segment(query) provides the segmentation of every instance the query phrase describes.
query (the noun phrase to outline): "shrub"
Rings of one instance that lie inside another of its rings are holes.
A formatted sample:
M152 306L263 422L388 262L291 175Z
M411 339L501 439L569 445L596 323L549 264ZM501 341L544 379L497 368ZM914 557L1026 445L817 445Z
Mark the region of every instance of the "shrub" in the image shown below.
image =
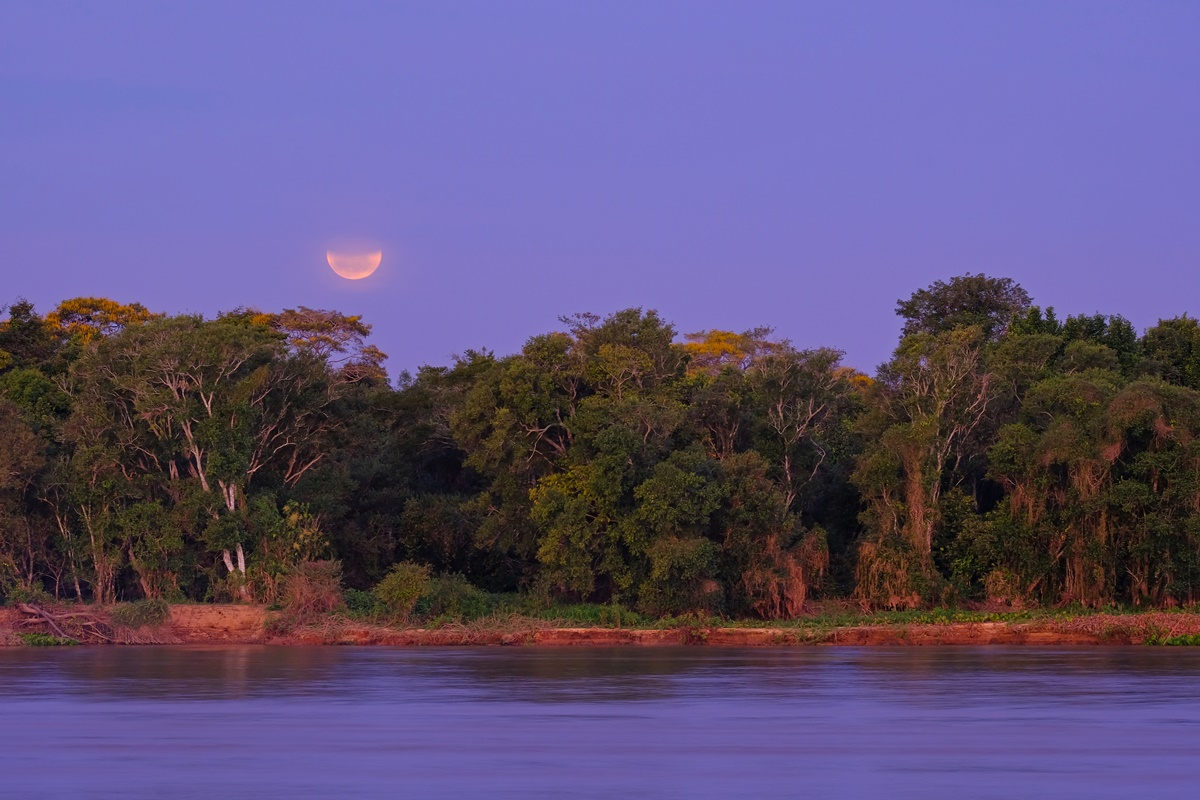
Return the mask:
M617 604L601 606L599 617L600 624L617 627L635 626L643 623L642 616Z
M285 612L299 618L329 613L342 607L343 601L341 588L342 572L341 562L334 560L300 562L292 567L284 578L282 606Z
M995 569L988 573L984 580L985 597L989 603L1008 605L1017 608L1026 606L1026 598L1021 586L1020 577L1011 571L1004 569Z
M690 538L666 537L654 543L648 551L651 570L640 590L639 606L641 610L653 616L683 613L697 610L714 611L721 607L723 598L720 584L711 579L718 554L716 546L709 540L694 537Z
M164 599L145 599L113 607L110 613L112 622L116 625L131 629L137 629L150 625L159 625L165 623L169 616L169 605Z
M40 588L34 588L14 585L5 589L5 604L14 606L20 603L26 603L45 606L55 603L54 596Z
M856 595L865 608L894 610L919 608L931 597L935 595L941 579L921 558L919 554L908 541L895 534L865 540L860 544L856 574Z
M411 562L405 561L396 564L383 580L371 591L385 612L394 619L408 619L414 610L419 599L428 593L431 581L429 567Z
M1166 646L1200 646L1200 634L1193 634L1189 635L1185 634L1175 636L1159 637L1157 641L1151 643ZM1147 642L1150 643L1150 637L1147 637Z
M349 612L359 615L368 616L379 610L379 605L375 595L370 592L357 589L349 589L344 592L344 602Z
M540 616L562 623L618 627L639 625L646 622L641 615L616 603L608 604L578 603L580 604L559 605L541 613Z
M415 610L423 616L453 619L459 621L470 621L487 615L492 609L491 597L482 590L469 583L463 575L452 574L431 580L425 594L419 599Z

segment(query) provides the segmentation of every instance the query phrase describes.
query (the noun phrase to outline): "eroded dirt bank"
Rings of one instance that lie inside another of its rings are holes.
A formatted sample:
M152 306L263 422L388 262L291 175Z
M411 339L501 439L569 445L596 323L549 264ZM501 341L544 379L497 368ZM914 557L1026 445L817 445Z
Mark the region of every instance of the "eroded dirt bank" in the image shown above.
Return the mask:
M130 631L109 628L107 638L80 636L84 643L173 644L383 645L402 646L660 646L664 645L751 646L815 646L1055 645L1060 646L1140 644L1173 636L1200 634L1200 613L1158 612L1135 614L1101 614L1033 621L861 624L823 626L802 621L794 627L721 627L687 626L659 629L560 627L545 621L516 618L494 624L450 625L432 629L386 627L333 616L302 624L290 623L259 605L172 605L168 620L159 626ZM22 645L17 633L50 632L36 618L12 608L0 608L0 645Z
M328 644L426 646L498 645L503 646L641 646L692 645L732 647L764 646L891 646L980 645L1124 645L1141 643L1144 637L1132 631L1094 632L1044 629L1026 624L999 623L954 623L942 625L901 625L848 627L826 631L762 628L613 629L605 628L545 628L522 631L493 631L451 627L434 630L417 629L393 630L349 625L332 635L332 631L300 629L266 641L282 644Z

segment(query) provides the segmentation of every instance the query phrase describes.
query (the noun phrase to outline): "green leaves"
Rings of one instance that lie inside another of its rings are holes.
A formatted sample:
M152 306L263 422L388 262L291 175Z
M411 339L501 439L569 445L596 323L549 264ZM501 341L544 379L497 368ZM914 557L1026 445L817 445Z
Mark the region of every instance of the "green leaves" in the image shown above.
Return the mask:
M799 615L816 592L855 594L863 603L899 607L963 599L998 602L1193 602L1200 597L1200 324L1187 316L1163 321L1142 336L1120 315L1067 315L1036 307L1012 280L967 275L931 285L898 304L906 332L874 378L845 367L837 349L796 347L759 327L739 333L712 329L682 337L655 312L636 308L563 318L563 330L532 337L512 356L469 350L448 367L426 366L389 387L366 322L350 314L302 307L272 314L241 308L209 321L197 316L164 317L99 298L78 298L41 319L27 302L14 303L0 329L0 576L4 583L107 601L142 596L276 598L297 564L337 557L350 587L373 586L398 562L466 580L440 579L449 601L480 605L462 587L529 592L543 599L625 604L651 614L735 614L775 618Z
M936 334L963 328L978 327L986 339L996 339L1005 332L1013 318L1024 313L1031 303L1028 293L1018 284L1007 278L992 278L982 274L953 277L949 282L937 281L928 288L917 291L907 301L898 301L896 314L906 319L903 333L906 337L921 333Z

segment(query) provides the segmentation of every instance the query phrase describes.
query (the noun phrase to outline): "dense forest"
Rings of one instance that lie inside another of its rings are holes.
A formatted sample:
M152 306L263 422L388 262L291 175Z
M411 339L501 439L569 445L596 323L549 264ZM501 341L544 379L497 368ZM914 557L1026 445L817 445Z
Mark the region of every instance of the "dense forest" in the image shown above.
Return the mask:
M369 589L398 565L418 565L485 590L563 601L612 602L653 615L694 612L768 618L795 617L815 598L849 597L868 607L902 608L952 603L1177 605L1200 597L1200 326L1190 316L1164 320L1140 335L1121 315L1055 316L1011 280L966 274L921 290L896 305L904 330L892 358L870 376L844 366L837 349L802 349L765 329L680 334L653 310L563 317L561 330L534 337L515 355L466 351L449 367L425 367L391 381L360 317L302 307L275 313L239 308L212 319L165 315L99 298L70 299L42 316L26 301L13 302L0 326L0 595L32 590L98 603L144 598L272 602L288 574L312 562L338 562L347 588Z

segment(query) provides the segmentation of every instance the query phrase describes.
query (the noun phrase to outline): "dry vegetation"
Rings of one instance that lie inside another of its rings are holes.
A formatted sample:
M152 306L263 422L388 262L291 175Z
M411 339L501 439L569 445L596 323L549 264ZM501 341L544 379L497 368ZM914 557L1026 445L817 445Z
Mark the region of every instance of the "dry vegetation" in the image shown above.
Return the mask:
M42 634L67 643L94 644L171 644L180 641L173 634L165 616L155 615L150 620L141 620L135 615L121 615L120 610L137 604L109 607L21 602L14 605L9 616L10 632L0 631L0 644L6 639L11 643L21 644L20 634Z
M1161 643L1176 637L1200 635L1200 613L1192 611L1180 612L1163 612L1154 611L1135 615L1097 614L1076 618L1057 623L1058 627L1065 631L1084 633L1095 636L1103 640L1124 641L1131 643Z

